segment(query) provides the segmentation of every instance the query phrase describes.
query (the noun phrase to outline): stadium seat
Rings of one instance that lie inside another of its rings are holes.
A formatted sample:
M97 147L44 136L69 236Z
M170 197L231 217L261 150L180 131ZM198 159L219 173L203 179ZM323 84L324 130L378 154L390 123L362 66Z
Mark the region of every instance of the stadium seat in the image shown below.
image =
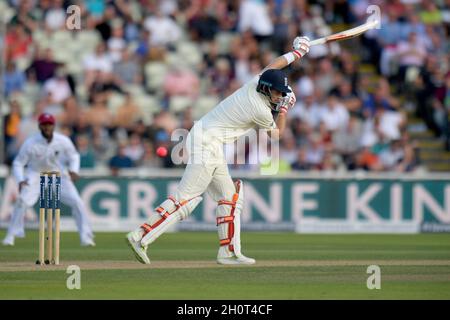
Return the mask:
M31 62L31 57L27 56L23 56L21 57L16 59L16 67L20 70L24 71L26 69L31 65L32 61Z
M32 101L36 101L38 100L41 93L41 91L39 85L35 83L29 82L27 82L23 89L23 94L29 97Z
M125 85L124 86L124 90L129 93L133 96L136 96L145 94L145 93L144 89L142 85L134 84L127 84Z
M165 60L168 66L172 66L187 65L187 61L180 56L179 54L172 52L168 52L166 55L166 56Z
M202 53L198 45L192 42L188 41L182 41L184 42L180 42L177 46L177 51L178 55L182 57L182 60L187 62L187 64L193 67L197 66L201 63L202 59Z
M79 32L78 31L76 39L80 42L80 45L89 51L92 51L100 41L100 36L98 32L93 30L83 30Z
M22 93L15 93L15 94L13 99L17 101L20 104L22 116L26 117L29 116L33 113L34 109L34 103L33 99L26 94Z
M77 96L81 101L86 102L88 98L88 93L86 87L85 88L84 84L80 84L76 86L76 94Z
M156 96L143 94L145 95L141 95L133 96L133 99L136 104L141 110L143 114L143 120L146 125L151 124L151 123L153 119L153 114L160 111L161 109L161 105L158 98Z
M218 44L218 47L219 53L224 54L226 54L230 52L230 46L232 41L235 36L231 33L227 32L221 32L216 35L215 40Z
M44 31L37 29L32 34L33 42L37 44L40 48L46 48L50 47L50 43L51 43L50 39L46 33Z
M111 93L107 102L108 109L114 114L119 107L124 104L125 100L125 96L119 93L114 92L112 93Z
M170 98L169 106L169 110L172 112L176 113L184 111L187 107L192 106L193 106L193 101L191 98L184 96L174 96Z
M62 45L61 46L61 48L67 44L71 42L73 42L73 33L65 30L58 30L60 31L56 31L51 35L50 40L53 43Z
M54 59L56 62L60 62L66 64L70 63L72 60L76 59L73 54L73 53L70 48L67 47L63 45L56 45L55 43L51 43L51 47L53 52Z
M150 62L145 65L144 69L146 80L146 85L148 89L153 91L158 94L158 91L161 91L162 83L163 85L164 78L168 70L168 66L164 63L158 62Z
M2 20L6 23L8 23L14 16L16 14L14 9L9 6L6 1L1 1L0 4L0 11L2 14Z
M79 62L75 60L71 60L67 62L65 67L66 67L67 72L76 77L78 83L78 81L80 77L83 73L83 69L81 67Z

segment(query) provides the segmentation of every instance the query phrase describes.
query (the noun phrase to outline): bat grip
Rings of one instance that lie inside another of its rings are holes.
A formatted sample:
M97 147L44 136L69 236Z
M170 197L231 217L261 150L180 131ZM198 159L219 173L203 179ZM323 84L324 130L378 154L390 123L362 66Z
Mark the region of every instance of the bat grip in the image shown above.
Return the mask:
M325 44L326 42L326 38L324 37L322 38L321 38L310 41L310 46L320 45L321 44Z

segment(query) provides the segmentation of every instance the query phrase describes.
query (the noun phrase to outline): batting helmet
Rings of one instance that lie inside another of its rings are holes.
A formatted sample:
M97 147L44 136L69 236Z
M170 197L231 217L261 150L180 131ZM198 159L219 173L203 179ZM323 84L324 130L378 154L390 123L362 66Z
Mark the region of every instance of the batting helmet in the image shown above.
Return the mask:
M291 92L291 91L288 85L288 80L286 74L282 70L274 69L267 69L260 77L257 87L257 91L271 98L271 90L274 89L282 93L283 96L286 96L286 94Z

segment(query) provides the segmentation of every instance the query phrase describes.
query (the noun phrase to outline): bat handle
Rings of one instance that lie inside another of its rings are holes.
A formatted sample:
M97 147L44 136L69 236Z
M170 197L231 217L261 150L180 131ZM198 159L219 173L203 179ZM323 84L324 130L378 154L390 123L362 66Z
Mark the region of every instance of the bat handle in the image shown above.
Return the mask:
M321 38L310 41L310 46L320 45L321 44L325 44L326 42L326 38L324 37L322 38Z

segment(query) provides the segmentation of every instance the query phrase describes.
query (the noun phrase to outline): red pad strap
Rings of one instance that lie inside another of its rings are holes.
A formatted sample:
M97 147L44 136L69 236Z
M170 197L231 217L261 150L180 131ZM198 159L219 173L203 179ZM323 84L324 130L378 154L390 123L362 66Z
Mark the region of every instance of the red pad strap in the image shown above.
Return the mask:
M163 209L165 208L160 207L156 208L156 211L161 215L161 219L160 219L155 223L152 225L150 225L146 223L144 223L141 227L144 231L144 236L152 230L156 228L158 226L169 216L178 210L181 206L185 205L188 201L187 200L183 200L179 202L174 198L171 195L167 198L170 199L175 204L176 208L173 212L168 212Z
M155 210L165 219L170 215L177 211L177 210L188 202L189 201L185 200L177 201L174 197L170 196L167 198L172 201L176 207L174 211L170 212L166 211L164 211L164 208L160 207L159 207Z
M220 246L229 245L229 250L234 253L234 246L230 244L234 236L234 214L239 195L239 193L235 193L234 195L233 193L232 201L224 200L220 200L217 205L230 205L231 207L230 215L228 216L222 217L218 217L216 221L217 221L217 226L224 223L228 223L228 237L229 238L220 240ZM236 186L239 188L240 186L241 185Z
M235 202L224 200L220 200L218 203L218 205L226 205L235 206Z
M153 227L146 223L145 223L140 226L144 231L144 235L142 236L144 236L148 233L153 229Z
M219 224L233 222L234 220L234 216L227 216L223 217L219 217L215 220L217 221L217 227Z
M227 245L231 243L231 238L226 238L228 239L224 239L220 240L220 246L222 246Z

